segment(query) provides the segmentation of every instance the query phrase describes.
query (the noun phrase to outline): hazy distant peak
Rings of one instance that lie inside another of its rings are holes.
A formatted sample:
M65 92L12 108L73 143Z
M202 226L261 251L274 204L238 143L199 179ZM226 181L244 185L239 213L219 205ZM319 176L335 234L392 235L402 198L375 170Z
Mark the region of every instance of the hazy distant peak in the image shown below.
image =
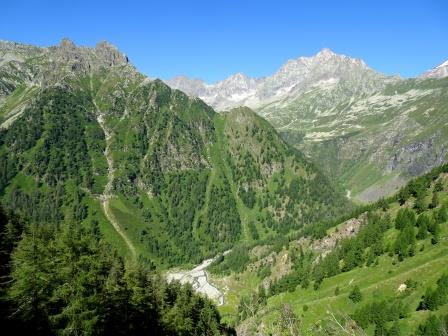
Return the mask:
M333 51L328 48L322 48L316 55L316 57L327 58L332 57L336 55Z
M65 38L61 39L60 43L60 47L63 48L67 48L72 49L76 48L75 44L68 38Z
M328 48L324 48L312 56L288 60L276 72L269 76L261 78L252 78L243 73L239 72L213 84L209 84L184 77L177 77L166 81L167 84L190 95L199 97L209 104L219 110L225 110L237 106L246 105L253 108L262 104L288 96L299 90L303 90L316 85L328 88L342 81L357 82L361 79L365 81L379 77L384 77L371 69L361 60L338 54Z
M441 78L448 77L448 60L446 60L446 61L434 68L426 72L419 77L423 78Z

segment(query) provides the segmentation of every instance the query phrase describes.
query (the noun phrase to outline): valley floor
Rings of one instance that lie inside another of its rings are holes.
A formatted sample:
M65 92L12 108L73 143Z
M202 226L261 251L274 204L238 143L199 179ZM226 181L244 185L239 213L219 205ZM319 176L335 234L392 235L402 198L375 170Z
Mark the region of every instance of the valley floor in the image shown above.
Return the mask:
M212 282L210 282L208 273L206 269L211 265L216 258L216 257L205 260L199 265L190 270L173 270L167 273L166 276L168 282L177 281L183 284L188 283L192 285L195 290L199 293L203 294L209 298L218 302L219 307L224 304L224 294L223 290L218 289ZM229 254L230 250L223 253L223 255Z

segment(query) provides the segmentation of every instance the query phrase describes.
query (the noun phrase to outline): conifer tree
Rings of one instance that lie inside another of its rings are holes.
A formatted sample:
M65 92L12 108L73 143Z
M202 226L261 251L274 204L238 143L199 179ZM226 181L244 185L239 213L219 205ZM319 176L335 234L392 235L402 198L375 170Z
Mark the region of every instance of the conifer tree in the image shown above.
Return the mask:
M361 301L362 299L362 294L359 287L356 285L355 285L349 295L349 298L352 302L357 303Z
M432 199L430 204L430 208L434 209L435 208L438 206L439 202L438 195L436 191L434 191L433 194Z

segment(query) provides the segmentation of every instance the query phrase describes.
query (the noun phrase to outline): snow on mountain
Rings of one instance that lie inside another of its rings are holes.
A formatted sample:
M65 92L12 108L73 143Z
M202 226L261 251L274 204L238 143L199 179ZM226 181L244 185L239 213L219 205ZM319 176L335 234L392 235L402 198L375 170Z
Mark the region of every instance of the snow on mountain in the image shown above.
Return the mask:
M341 82L355 82L361 85L364 80L383 76L373 71L361 60L337 54L325 47L313 57L300 57L293 60L289 60L276 72L270 76L262 78L251 78L242 73L238 73L214 84L208 84L202 80L190 79L186 77L176 77L165 82L170 86L183 91L190 95L199 97L218 110L224 110L234 107L244 105L254 108L271 102L280 100L298 91L302 91L316 86L325 89L331 88Z
M419 77L423 78L441 78L448 77L448 60L433 69L426 72Z

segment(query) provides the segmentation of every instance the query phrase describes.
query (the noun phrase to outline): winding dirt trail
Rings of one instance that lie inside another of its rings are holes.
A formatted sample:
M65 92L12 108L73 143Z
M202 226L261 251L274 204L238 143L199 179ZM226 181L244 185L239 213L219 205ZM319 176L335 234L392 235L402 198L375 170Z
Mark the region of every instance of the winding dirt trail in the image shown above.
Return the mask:
M97 107L98 115L97 120L105 135L106 141L106 147L104 153L106 157L108 165L108 181L100 198L103 210L107 218L112 225L116 231L122 238L124 240L130 251L134 261L136 258L136 250L132 243L125 233L121 228L118 222L114 216L110 208L110 200L113 196L112 191L114 175L114 165L113 158L110 152L110 144L111 134L105 125L104 120L104 115L99 112Z
M102 195L100 195L100 199L103 210L106 217L112 225L115 230L119 234L126 244L131 253L132 259L135 260L137 255L135 247L120 226L118 222L112 212L110 208L110 199L114 196L112 192L113 188L114 170L114 163L112 155L110 151L111 135L110 131L105 124L104 115L99 109L94 98L93 103L97 111L97 120L105 135L106 142L106 146L104 154L106 158L108 164L108 168L107 183L105 187ZM92 87L92 81L91 84Z
M100 113L98 109L97 110L99 114L97 120L105 135L106 141L106 147L104 153L106 157L108 165L108 181L100 198L103 210L107 218L119 235L120 235L127 245L131 253L133 259L136 260L136 250L132 243L125 233L121 228L118 222L114 216L110 208L110 200L113 196L112 191L114 175L114 164L112 156L110 152L110 142L111 136L110 132L107 128L104 123L104 115Z

